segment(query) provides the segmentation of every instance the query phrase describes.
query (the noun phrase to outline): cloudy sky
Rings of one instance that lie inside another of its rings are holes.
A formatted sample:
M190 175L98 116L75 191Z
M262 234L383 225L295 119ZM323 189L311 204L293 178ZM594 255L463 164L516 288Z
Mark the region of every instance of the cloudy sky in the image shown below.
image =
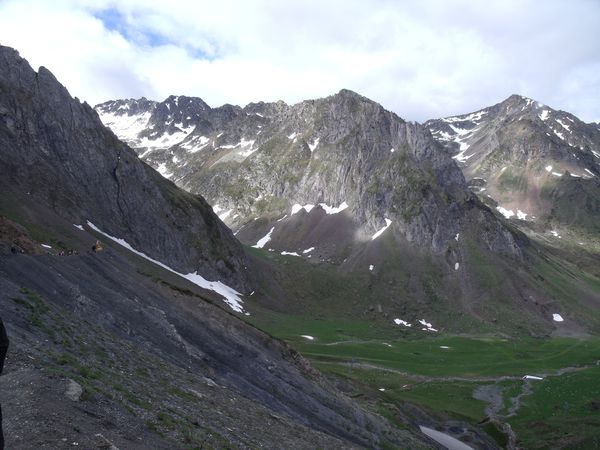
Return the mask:
M36 68L43 64L76 96L92 105L109 99L142 96L160 101L172 93L198 96L214 107L226 103L243 105L257 100L296 102L306 99L324 97L346 87L375 100L409 120L419 120L469 112L498 102L516 92L557 108L572 112L585 121L600 121L600 0L507 0L465 1L325 0L279 1L265 0L92 0L0 0L0 44L14 47Z

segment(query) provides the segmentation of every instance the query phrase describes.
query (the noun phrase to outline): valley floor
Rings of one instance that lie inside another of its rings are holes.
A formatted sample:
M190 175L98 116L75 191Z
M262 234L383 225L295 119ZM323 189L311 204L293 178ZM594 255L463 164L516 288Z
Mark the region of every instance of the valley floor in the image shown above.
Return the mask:
M478 448L485 444L485 435L494 439L497 445L507 448L598 448L600 431L600 386L596 381L600 375L600 338L525 338L515 339L490 336L441 336L416 338L366 322L306 318L264 311L252 317L254 323L288 342L349 394L400 425L410 421L445 431Z

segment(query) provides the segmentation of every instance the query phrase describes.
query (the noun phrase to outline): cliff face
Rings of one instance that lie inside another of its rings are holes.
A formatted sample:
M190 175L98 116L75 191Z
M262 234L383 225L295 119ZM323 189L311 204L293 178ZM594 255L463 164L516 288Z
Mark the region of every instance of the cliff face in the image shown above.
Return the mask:
M250 289L244 269L245 261L241 247L228 228L221 223L203 198L182 191L138 159L135 153L103 126L93 109L73 98L48 70L42 67L37 74L12 48L0 47L0 169L3 174L1 183L8 188L27 192L76 224L84 224L89 221L110 235L124 239L136 249L183 273L198 271L204 277L223 281L242 291Z

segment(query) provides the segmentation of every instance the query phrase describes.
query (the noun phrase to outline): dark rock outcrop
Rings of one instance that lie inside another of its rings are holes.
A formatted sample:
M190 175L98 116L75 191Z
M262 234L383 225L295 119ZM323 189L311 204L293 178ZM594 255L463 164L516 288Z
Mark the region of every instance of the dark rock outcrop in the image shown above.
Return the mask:
M110 235L125 239L133 247L183 273L198 271L205 278L222 281L241 291L251 288L244 271L245 260L241 247L227 227L223 225L203 198L182 191L139 160L134 152L104 127L91 107L74 99L46 68L41 67L37 73L12 49L0 46L0 170L3 174L0 185L19 189L46 203L59 214L77 224L90 221ZM146 108L150 103L142 101L138 107Z

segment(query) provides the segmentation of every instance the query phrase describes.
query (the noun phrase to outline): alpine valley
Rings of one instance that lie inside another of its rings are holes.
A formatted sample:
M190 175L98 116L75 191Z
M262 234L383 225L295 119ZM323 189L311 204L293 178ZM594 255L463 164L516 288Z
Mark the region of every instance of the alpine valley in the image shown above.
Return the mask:
M36 72L12 49L0 46L0 306L11 344L0 389L8 448L334 448L597 448L600 431L600 180L600 127L519 95L472 113L415 124L350 90L289 106L283 102L211 107L197 97L171 96L161 102L144 99L112 100L93 107L72 97L45 67Z

